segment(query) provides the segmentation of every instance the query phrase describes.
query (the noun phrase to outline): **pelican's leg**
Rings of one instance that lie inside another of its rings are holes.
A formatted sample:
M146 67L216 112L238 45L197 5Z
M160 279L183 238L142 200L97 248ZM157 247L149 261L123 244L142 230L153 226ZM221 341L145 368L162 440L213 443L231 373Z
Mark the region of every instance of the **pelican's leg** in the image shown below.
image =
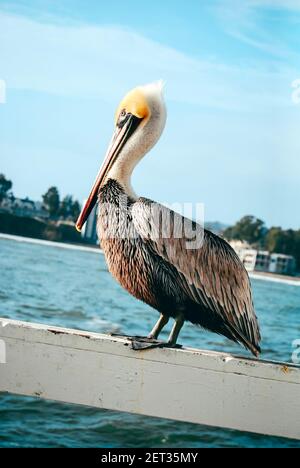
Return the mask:
M163 328L168 322L169 318L165 315L161 314L158 320L150 333L146 338L142 337L138 338L139 337L135 337L132 341L132 348L135 350L141 350L153 348L158 347L165 345L165 343L157 340L158 337L160 333Z
M176 346L177 339L179 335L181 329L184 323L184 316L180 314L180 315L176 317L175 322L170 333L168 340L167 346L174 347Z
M163 314L161 314L158 320L152 330L148 336L148 338L150 338L157 339L160 333L164 327L168 322L169 321L169 317Z
M181 329L184 323L184 316L181 314L176 317L176 318L167 342L168 343L155 340L162 329L168 321L168 317L161 315L158 321L151 332L147 340L139 340L141 341L136 340L132 341L132 348L136 350L140 350L153 348L174 347L181 347L180 345L176 345L177 339L179 335Z
M160 333L164 326L168 323L169 319L169 317L165 315L161 314L158 320L152 330L148 336L136 336L119 334L115 333L111 333L110 335L113 336L130 339L132 341L144 343L150 343L161 344L161 342L158 342L157 339ZM143 349L142 347L138 347L135 349ZM147 347L146 344L145 347Z

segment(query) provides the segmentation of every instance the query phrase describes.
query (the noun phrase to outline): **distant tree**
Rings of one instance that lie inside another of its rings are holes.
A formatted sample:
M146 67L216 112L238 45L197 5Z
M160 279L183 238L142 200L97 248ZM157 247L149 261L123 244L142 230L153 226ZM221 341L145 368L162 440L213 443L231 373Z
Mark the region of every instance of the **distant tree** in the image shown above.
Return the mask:
M264 222L260 219L250 215L242 217L234 226L226 228L223 233L225 238L229 240L235 239L247 241L251 244L262 244L267 231Z
M79 215L81 210L81 206L79 202L76 199L73 203L72 210L72 216L74 220L75 221L76 221Z
M267 236L266 234L265 245L266 249L270 251L272 253L274 252L279 253L283 253L284 247L283 248L284 240L284 232L281 227L271 227L268 231Z
M297 266L297 270L300 271L300 229L296 231L294 231L294 243L293 247L292 254L295 257Z
M78 201L72 199L74 198L70 195L66 195L61 202L60 205L58 214L64 219L71 219L75 221L78 216L80 212L80 205Z
M11 181L7 179L6 178L4 174L0 174L0 204L6 196L8 191L11 190L12 186L12 181Z
M60 206L60 200L59 193L57 188L53 186L54 187L50 187L44 195L42 195L43 200L43 204L45 208L49 213L50 216L53 217L57 215L58 215L58 211Z
M265 246L271 253L275 252L294 256L296 260L297 265L297 269L300 270L300 230L294 230L290 229L288 230L284 230L280 227L271 227L268 231L265 241Z
M60 204L58 214L64 219L66 219L70 217L73 203L73 199L71 195L66 195L62 200Z
M237 239L246 241L251 244L255 244L260 248L264 248L271 253L280 253L293 256L296 260L297 270L300 271L300 230L291 230L293 229L284 230L280 227L272 227L268 230L263 221L253 216L245 216L234 225L225 229L223 232L224 237L229 240Z

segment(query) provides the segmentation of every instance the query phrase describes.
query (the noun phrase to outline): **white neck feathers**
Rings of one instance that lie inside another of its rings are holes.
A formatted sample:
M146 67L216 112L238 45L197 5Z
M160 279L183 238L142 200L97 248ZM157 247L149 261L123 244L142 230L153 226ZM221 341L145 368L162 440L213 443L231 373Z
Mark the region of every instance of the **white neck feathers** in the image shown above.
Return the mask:
M145 154L153 147L160 137L164 128L166 120L166 111L161 90L161 84L154 83L140 88L146 96L150 111L150 115L148 119L140 124L125 144L112 167L107 175L107 179L110 178L117 180L123 187L128 195L135 199L137 198L131 184L131 176L135 167Z

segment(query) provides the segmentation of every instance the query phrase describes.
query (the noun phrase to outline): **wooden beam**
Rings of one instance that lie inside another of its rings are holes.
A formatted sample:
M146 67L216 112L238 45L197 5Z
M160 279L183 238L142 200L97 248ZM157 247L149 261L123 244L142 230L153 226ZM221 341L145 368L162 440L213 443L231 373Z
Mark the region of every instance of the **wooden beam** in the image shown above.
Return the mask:
M216 352L194 349L158 349L139 351L132 350L127 340L100 334L4 319L0 319L0 391L121 411L266 434L300 439L300 368L294 365L249 359Z

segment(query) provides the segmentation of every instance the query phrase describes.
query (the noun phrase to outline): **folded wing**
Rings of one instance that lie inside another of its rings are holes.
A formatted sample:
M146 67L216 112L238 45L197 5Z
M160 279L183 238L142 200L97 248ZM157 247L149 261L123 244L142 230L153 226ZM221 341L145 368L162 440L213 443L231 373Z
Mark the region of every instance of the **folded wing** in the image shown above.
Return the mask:
M177 269L180 275L180 283L178 284L192 300L204 306L219 316L222 320L225 327L235 340L240 342L256 355L260 352L259 344L260 340L260 334L256 315L254 311L250 284L248 275L237 255L228 243L219 237L204 229L198 224L178 214L164 206L145 198L140 198L132 207L132 217L135 228L145 243L158 255Z

